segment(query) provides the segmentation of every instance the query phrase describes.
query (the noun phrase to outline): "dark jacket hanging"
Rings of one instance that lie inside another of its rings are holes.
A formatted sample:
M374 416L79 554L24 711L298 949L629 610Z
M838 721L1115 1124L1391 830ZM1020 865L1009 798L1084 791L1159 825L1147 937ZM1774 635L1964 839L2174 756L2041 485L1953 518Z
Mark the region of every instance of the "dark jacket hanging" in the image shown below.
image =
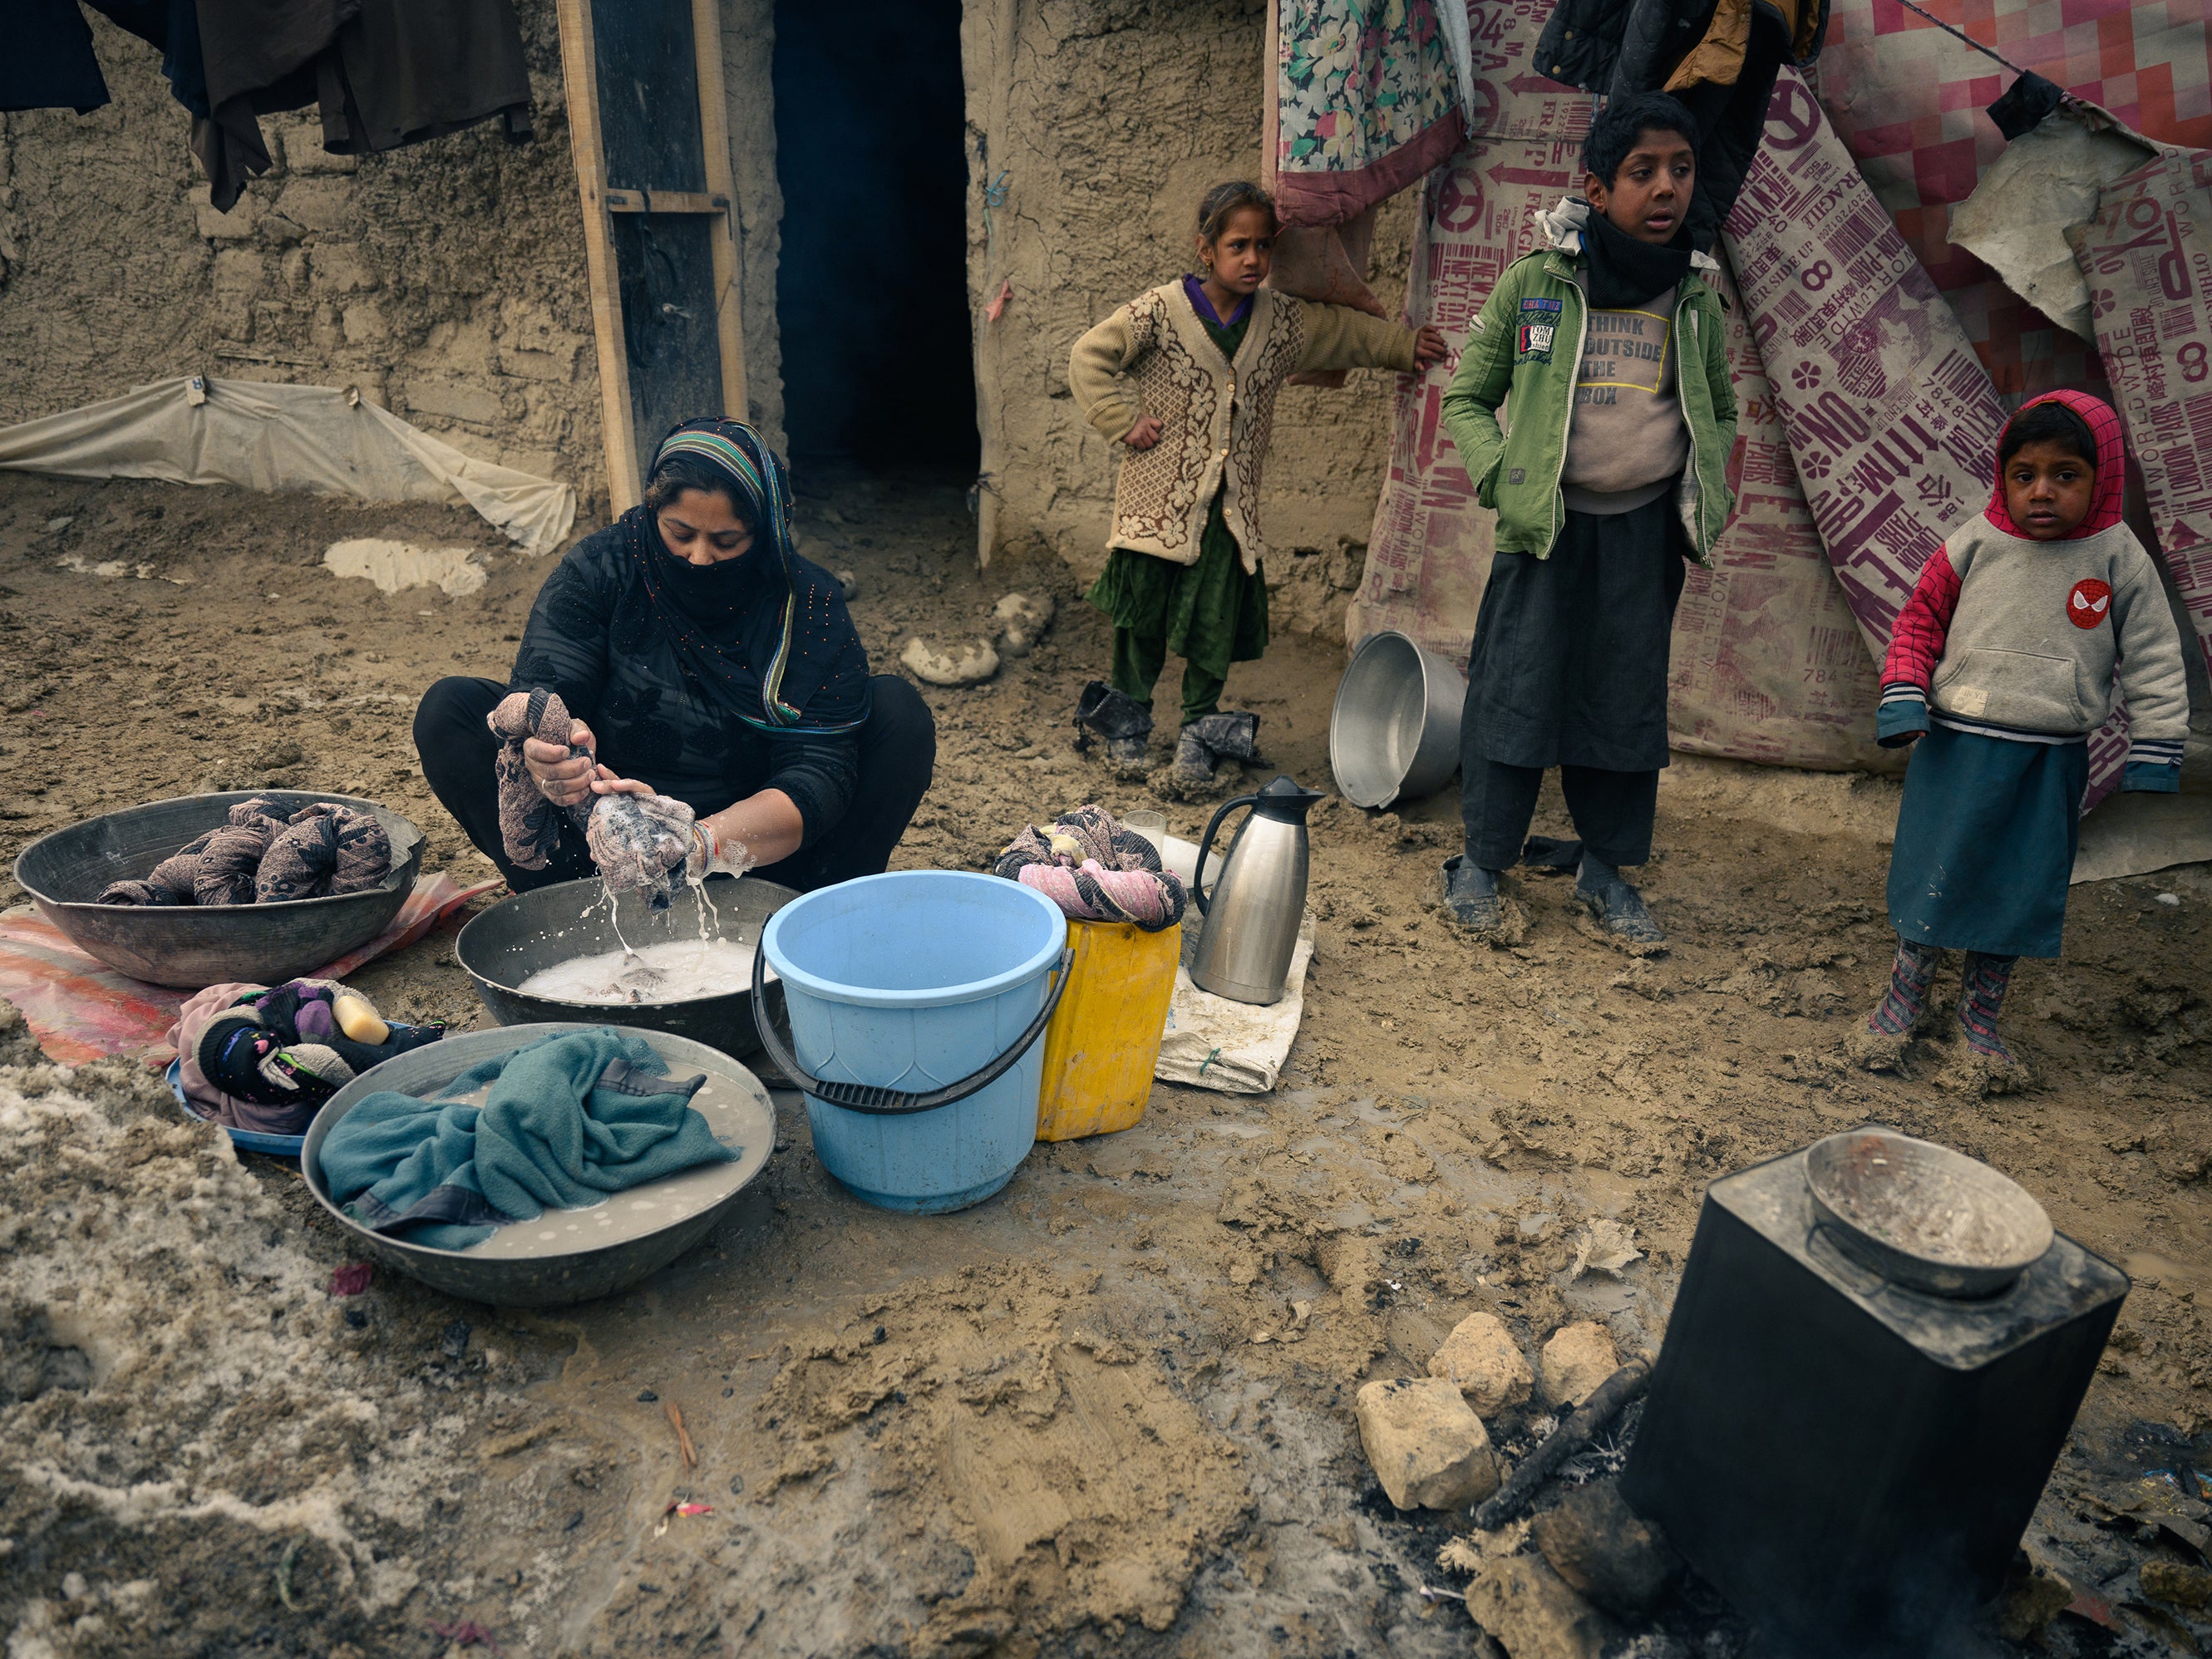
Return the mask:
M264 173L271 163L256 116L301 107L317 100L316 60L358 9L359 0L198 0L197 12L210 114L192 124L191 148L208 173L213 205L222 212L234 207L248 178Z
M75 0L20 0L9 10L7 47L0 55L0 112L61 106L83 115L109 102L109 94L94 54L91 32Z
M529 82L520 28L511 0L361 0L360 9L319 63L319 86L325 150L342 155L389 149L457 131L499 115L508 139L519 142L532 137Z

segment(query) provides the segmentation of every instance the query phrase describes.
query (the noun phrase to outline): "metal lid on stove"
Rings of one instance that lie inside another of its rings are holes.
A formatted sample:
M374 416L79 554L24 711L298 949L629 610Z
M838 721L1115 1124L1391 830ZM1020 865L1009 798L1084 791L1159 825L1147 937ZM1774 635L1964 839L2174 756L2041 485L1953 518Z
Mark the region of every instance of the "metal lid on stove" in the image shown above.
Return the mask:
M1990 1166L1947 1147L1879 1127L1869 1127L1827 1137L1807 1150L1804 1175L1815 1213L1843 1252L1891 1283L1950 1297L1977 1297L2002 1293L2051 1249L2056 1234L2046 1212L2025 1189Z

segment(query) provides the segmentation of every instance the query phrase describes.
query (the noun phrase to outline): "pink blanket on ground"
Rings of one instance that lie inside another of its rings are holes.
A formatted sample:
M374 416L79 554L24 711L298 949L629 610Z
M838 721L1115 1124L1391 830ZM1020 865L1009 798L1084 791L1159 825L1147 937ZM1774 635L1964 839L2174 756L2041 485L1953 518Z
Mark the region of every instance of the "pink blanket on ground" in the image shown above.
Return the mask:
M19 1009L48 1057L66 1065L112 1056L132 1056L162 1066L174 1054L171 1035L191 993L152 986L127 977L79 950L64 934L27 906L0 914L0 995ZM442 873L421 877L392 923L375 939L313 971L312 978L340 979L379 957L413 943L471 900L497 887L495 880L464 887Z

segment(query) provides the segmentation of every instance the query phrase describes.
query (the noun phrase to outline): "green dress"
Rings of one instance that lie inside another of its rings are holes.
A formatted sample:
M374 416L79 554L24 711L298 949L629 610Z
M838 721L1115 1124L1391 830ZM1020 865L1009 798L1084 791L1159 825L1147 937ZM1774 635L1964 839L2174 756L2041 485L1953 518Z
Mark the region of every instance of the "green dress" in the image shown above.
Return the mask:
M1188 566L1117 547L1085 598L1115 622L1114 688L1150 707L1156 682L1170 652L1186 659L1182 690L1183 724L1216 711L1231 663L1260 659L1269 640L1267 591L1263 569L1246 572L1237 541L1225 522L1222 493L1217 490L1203 531L1199 560ZM1248 316L1227 326L1198 319L1225 358L1233 361L1249 322Z

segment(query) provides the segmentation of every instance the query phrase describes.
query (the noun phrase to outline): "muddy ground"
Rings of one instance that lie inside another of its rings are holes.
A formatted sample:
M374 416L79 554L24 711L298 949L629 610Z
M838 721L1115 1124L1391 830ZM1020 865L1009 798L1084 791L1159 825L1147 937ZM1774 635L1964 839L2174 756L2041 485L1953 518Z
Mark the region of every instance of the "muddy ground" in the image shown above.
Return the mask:
M2142 1562L2205 1547L2203 1505L2143 1471L2212 1467L2212 1355L2197 1302L2212 1285L2204 869L2076 888L2064 959L2023 968L2010 1026L2040 1085L1994 1098L1942 1086L1940 1044L1908 1079L1850 1071L1840 1047L1887 968L1881 891L1894 783L1680 763L1668 775L1648 890L1674 948L1637 963L1573 928L1562 878L1522 878L1528 939L1507 951L1464 942L1428 906L1456 823L1449 793L1381 817L1333 802L1315 813L1316 945L1304 1030L1281 1087L1262 1098L1161 1086L1135 1130L1037 1150L1003 1194L963 1215L912 1219L860 1206L820 1170L795 1097L781 1097L778 1155L710 1243L623 1297L544 1316L464 1304L381 1273L361 1297L326 1293L348 1250L283 1163L233 1155L128 1066L46 1067L16 1030L0 1103L0 1620L11 1659L79 1655L556 1653L1474 1654L1492 1650L1456 1606L1417 1596L1463 1518L1393 1513L1359 1455L1351 1400L1362 1380L1416 1374L1457 1319L1492 1309L1534 1349L1571 1316L1605 1321L1625 1352L1657 1341L1706 1182L1840 1127L1874 1119L1948 1142L2019 1178L2067 1231L2136 1275L2118 1334L2031 1535L2086 1595L2042 1639L2056 1653L2194 1651L2208 1626L2142 1591ZM376 795L425 826L431 866L477 880L488 868L427 796L408 741L412 699L441 673L504 674L545 562L517 556L465 514L0 476L0 854L93 811L202 788L285 784ZM976 866L1021 825L1087 800L1162 806L1186 836L1211 804L1164 800L1072 750L1069 707L1106 656L1105 632L1057 564L974 570L971 522L955 488L840 480L801 501L807 551L860 577L856 617L881 665L912 630L974 632L1009 586L1049 588L1061 618L1043 647L977 690L927 692L939 721L939 775L899 863ZM1322 784L1336 650L1289 640L1231 680L1281 769ZM363 534L472 548L490 577L476 595L380 592L319 568L326 544ZM356 975L393 1016L486 1023L445 933ZM1760 1652L1711 1601L1691 1597L1643 1654ZM1615 1274L1571 1271L1592 1219L1626 1224L1644 1256ZM1492 1430L1516 1449L1540 1425L1508 1412ZM670 1405L700 1457L685 1468ZM1537 827L1565 830L1555 794Z

